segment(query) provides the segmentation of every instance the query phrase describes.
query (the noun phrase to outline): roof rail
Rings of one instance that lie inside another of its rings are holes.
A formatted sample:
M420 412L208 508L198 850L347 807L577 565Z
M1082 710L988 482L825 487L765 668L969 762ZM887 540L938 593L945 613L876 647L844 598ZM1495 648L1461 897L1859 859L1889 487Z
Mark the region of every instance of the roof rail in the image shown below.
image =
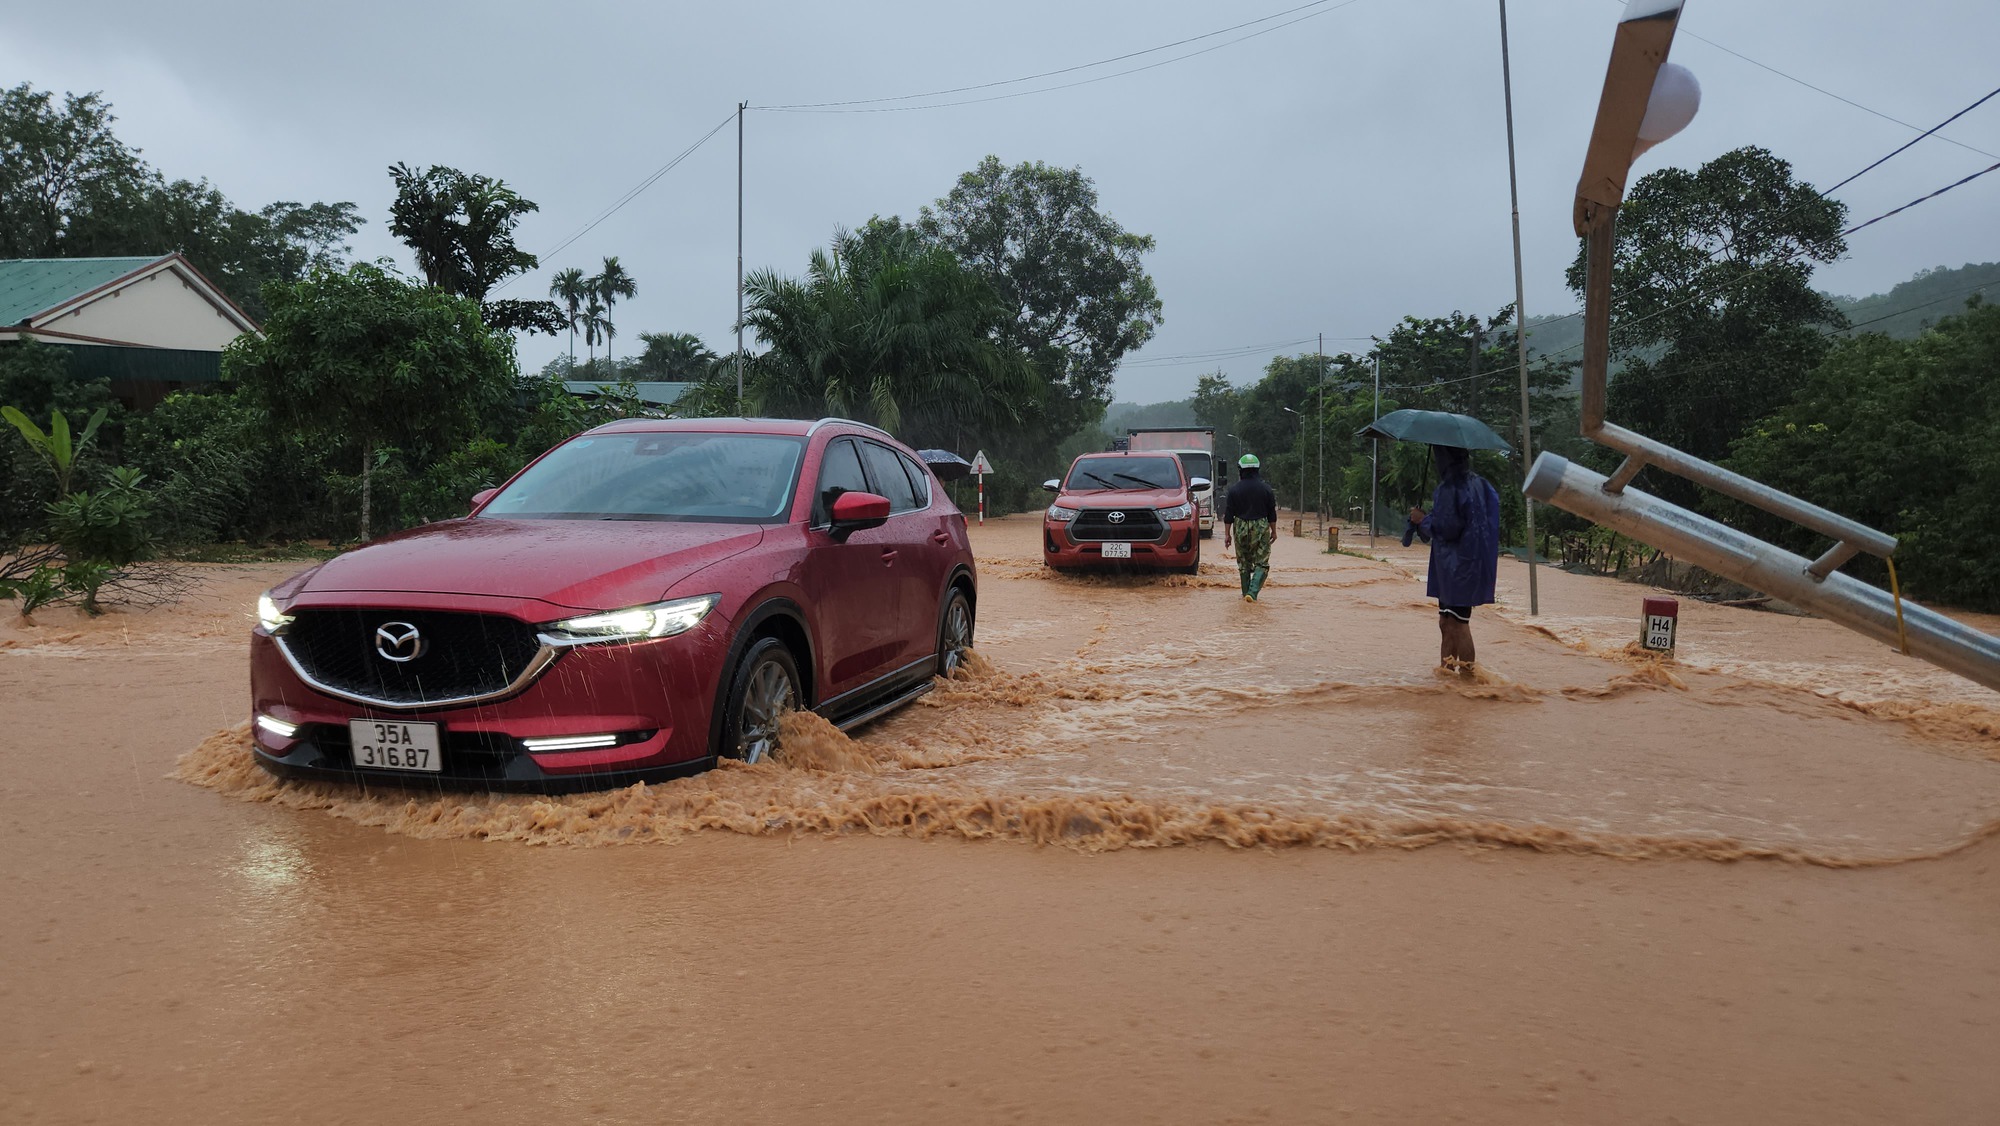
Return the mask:
M808 438L826 425L847 425L875 432L893 440L897 440L894 435L880 427L854 420L836 417L823 417L812 424L807 433Z

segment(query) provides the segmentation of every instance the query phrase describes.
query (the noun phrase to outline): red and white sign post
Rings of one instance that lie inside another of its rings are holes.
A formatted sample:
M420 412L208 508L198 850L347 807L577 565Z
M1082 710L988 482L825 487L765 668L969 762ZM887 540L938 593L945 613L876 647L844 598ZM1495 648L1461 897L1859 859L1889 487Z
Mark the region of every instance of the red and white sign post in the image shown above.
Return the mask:
M1671 652L1675 649L1677 628L1678 602L1674 598L1650 596L1642 598L1642 618L1641 647L1647 650Z
M993 470L989 460L981 449L976 455L972 463L972 470L977 478L978 500L978 523L983 527L985 510L984 493L984 476Z

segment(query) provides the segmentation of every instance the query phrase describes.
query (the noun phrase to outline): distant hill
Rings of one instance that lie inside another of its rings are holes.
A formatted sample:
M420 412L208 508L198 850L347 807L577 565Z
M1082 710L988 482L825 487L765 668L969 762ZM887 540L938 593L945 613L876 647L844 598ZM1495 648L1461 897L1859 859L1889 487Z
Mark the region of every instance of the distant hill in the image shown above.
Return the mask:
M1926 270L1892 288L1888 293L1856 298L1832 295L1853 326L1850 332L1878 332L1896 338L1911 338L1944 317L1963 311L1966 301L1977 293L1989 302L2000 301L2000 261L1949 268L1942 267Z
M1939 320L1962 311L1968 299L1977 294L1989 302L2000 302L2000 261L1951 268L1939 267L1923 271L1885 293L1858 298L1827 293L1851 323L1847 334L1873 332L1900 339L1914 338ZM1531 357L1557 352L1566 360L1580 359L1584 325L1581 316L1571 313L1528 317L1528 338ZM1191 399L1155 404L1115 403L1109 408L1104 426L1111 434L1122 434L1127 427L1195 425Z
M1963 311L1966 301L1977 293L1990 302L2000 300L2000 261L1947 268L1942 266L1923 271L1885 293L1860 298L1826 293L1854 326L1848 332L1874 332L1900 339L1912 338L1942 318ZM1583 333L1582 317L1571 315L1532 316L1528 319L1530 356L1561 351L1565 359L1580 356Z

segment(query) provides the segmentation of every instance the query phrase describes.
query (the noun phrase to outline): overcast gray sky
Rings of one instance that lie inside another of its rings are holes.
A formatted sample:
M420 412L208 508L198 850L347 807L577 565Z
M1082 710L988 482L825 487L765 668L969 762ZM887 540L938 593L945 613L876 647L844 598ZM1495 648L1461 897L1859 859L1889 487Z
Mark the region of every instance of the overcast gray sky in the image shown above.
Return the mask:
M1355 0L1267 34L1134 74L976 104L889 112L783 113L754 107L886 97L1009 79L1155 47L1295 6L1305 0L1019 0L1003 6L880 0L690 4L350 2L336 5L100 0L85 18L10 19L0 43L0 79L58 91L101 90L116 108L119 134L170 177L207 177L245 209L277 200L354 200L368 219L356 252L410 261L385 228L390 162L442 163L503 178L542 208L521 225L523 246L540 254L567 238L748 99L746 263L795 273L835 227L918 210L986 154L1083 168L1116 220L1159 241L1148 262L1164 301L1165 325L1117 378L1121 400L1181 398L1208 369L1251 381L1272 352L1359 346L1403 315L1495 310L1514 297L1495 0ZM2000 85L2000 8L1986 0L1870 1L1691 0L1673 56L1701 79L1704 105L1688 131L1643 157L1634 175L1669 164L1691 167L1744 143L1768 146L1811 182L1833 184L1916 133L1689 37L1690 32L1880 113L1927 128ZM621 355L647 330L695 331L720 352L734 342L736 151L733 123L622 210L510 287L505 296L542 296L551 271L617 254L639 282L639 296L616 310ZM1529 314L1572 311L1561 274L1574 252L1570 204L1620 3L1611 0L1515 0L1510 15ZM1849 258L1820 273L1821 287L1857 295L1884 289L1921 268L2000 258L2000 172L1854 236ZM1998 160L1933 137L1839 193L1858 222ZM1261 26L1105 66L939 100L987 97L1080 82L1230 42ZM2000 154L2000 97L1942 134ZM537 367L565 345L528 337L521 360ZM1216 361L1187 356L1298 341Z

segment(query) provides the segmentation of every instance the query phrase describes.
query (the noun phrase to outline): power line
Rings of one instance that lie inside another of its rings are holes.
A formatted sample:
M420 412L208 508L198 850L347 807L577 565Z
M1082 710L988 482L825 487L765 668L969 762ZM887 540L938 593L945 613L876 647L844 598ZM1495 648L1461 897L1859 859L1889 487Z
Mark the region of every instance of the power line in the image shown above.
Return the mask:
M1826 190L1823 194L1830 195L1870 171L1936 133L1943 127L2000 94L2000 87L1996 89L1901 146Z
M1876 223L1926 202L1996 170L2000 170L2000 161L1894 209L1848 229L1842 232L1843 236L1852 234Z
M778 111L818 110L940 97L1032 81L1116 63L1214 37L1324 5L1331 0L1314 0L1310 3L1198 35L1124 54L1020 77L914 94L818 103L798 103L756 108Z
M749 108L773 112L822 113L868 113L903 112L953 107L997 101L1075 88L1147 71L1235 45L1355 4L1362 0L1344 0L1329 7L1323 7L1279 24L1204 48L1141 66L1062 84L983 97L912 105L869 105L834 103ZM1025 78L985 84L989 86L1010 84L1030 80ZM896 99L878 99L884 101L922 98L929 95L906 95ZM1106 60L1067 69L1076 70L1104 64Z
M1317 335L1302 338L1236 346L1211 350L1143 357L1121 363L1120 369L1139 367L1157 367L1162 368L1200 365L1298 346L1317 340ZM1326 336L1330 340L1366 341L1375 339L1370 336Z
M537 258L546 262L580 239L631 202L721 131L736 116L733 110L728 116L662 166L644 178L577 231ZM508 283L504 282L495 288L496 293Z
M1913 130L1922 128L1827 89L1806 81L1686 29L1681 29L1676 33L1699 41L1787 80L1880 118ZM2000 159L2000 154L1991 153L1948 137L1940 136L1941 140L1990 158ZM1622 4L1625 0L1615 0Z

